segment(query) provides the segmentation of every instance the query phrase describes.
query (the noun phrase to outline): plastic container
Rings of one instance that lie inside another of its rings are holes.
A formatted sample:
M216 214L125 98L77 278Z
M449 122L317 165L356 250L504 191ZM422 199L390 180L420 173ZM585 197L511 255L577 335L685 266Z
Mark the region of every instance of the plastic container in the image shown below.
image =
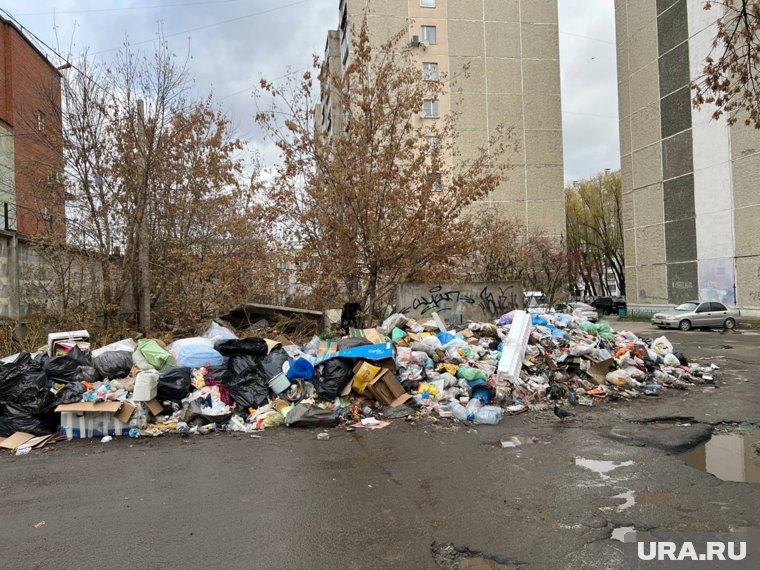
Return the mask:
M474 422L479 424L494 425L498 424L501 420L503 415L503 409L497 406L484 406L479 408L475 414Z
M268 385L271 391L277 394L279 394L287 390L290 386L290 381L284 373L280 373L275 376L268 381Z
M469 413L475 414L484 404L477 398L471 398L467 404L467 409Z
M454 418L460 421L464 421L468 419L469 413L466 407L455 401L454 401L449 404L448 410L451 411Z

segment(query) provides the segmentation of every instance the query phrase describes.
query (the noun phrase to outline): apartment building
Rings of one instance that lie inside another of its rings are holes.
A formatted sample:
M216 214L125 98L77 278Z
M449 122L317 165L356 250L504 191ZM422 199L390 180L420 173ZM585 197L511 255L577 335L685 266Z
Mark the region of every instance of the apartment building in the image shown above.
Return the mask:
M725 120L712 120L712 108L692 109L689 82L700 75L715 36L719 2L705 12L703 0L616 0L619 110L627 295L629 308L653 308L699 298L738 306L747 314L760 315L760 189L760 132L740 121L730 127Z
M61 92L59 72L12 22L0 17L0 229L14 230L27 235L65 235L65 203L62 177L63 167L63 153L60 135L61 123Z
M341 0L339 4L339 27L328 32L324 61L329 70L343 69L351 57L351 32L357 31L366 14L372 45L379 45L404 29L421 73L430 78L447 77L446 91L436 100L426 101L420 112L423 121L435 121L453 111L458 113L456 149L460 161L472 158L480 147L485 147L499 125L512 129L513 147L505 158L511 167L504 182L480 204L488 211L503 212L522 223L531 231L539 231L560 239L565 232L562 131L558 31L557 0ZM329 132L335 132L342 119L331 88L326 89L316 110L316 123Z

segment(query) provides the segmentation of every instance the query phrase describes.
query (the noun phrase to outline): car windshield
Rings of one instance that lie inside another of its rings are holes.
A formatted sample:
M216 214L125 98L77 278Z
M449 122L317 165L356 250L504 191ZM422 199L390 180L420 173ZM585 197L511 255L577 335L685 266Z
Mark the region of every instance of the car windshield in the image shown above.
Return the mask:
M695 303L688 302L680 305L674 308L677 311L692 312L696 309L698 305Z

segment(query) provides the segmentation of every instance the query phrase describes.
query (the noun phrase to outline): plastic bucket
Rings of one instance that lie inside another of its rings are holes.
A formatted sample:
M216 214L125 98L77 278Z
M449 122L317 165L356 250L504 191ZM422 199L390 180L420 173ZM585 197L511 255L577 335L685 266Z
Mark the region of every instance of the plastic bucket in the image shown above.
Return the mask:
M277 394L279 394L287 390L290 386L290 381L284 373L280 373L275 376L268 381L268 385L271 391Z
M624 308L619 308L618 311L618 316L621 317L626 317L627 315L627 310Z

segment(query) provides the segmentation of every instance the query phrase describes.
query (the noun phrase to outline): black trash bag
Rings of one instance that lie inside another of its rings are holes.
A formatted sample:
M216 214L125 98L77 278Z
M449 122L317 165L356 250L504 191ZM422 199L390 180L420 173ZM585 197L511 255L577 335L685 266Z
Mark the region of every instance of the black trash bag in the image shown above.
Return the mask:
M67 355L52 358L45 363L44 367L48 377L51 381L61 383L68 383L86 381L97 381L97 373L88 357L76 345Z
M160 401L170 400L171 401L180 401L188 395L192 389L191 383L192 369L185 367L172 367L164 370L160 372L157 385L157 399Z
M317 395L321 398L332 401L339 395L352 378L354 361L346 358L333 358L323 363L321 372L316 380L316 387Z
M99 375L104 379L117 379L126 378L129 374L133 365L133 354L129 351L108 351L93 358L93 366Z
M339 421L339 417L334 410L320 408L309 404L301 403L291 410L287 415L284 422L287 427L336 427Z
M82 401L82 396L87 390L86 386L79 382L67 384L54 395L54 401L50 408L51 410L61 404L76 403Z
M281 348L273 350L267 355L260 360L260 365L264 376L268 380L283 372L283 364L289 360L287 352Z
M213 367L209 369L209 374L219 379L222 384L229 392L231 397L242 410L246 410L250 407L255 409L268 403L269 390L267 380L264 374L259 358L251 356L235 356L227 359L224 367Z
M352 337L350 338L340 339L338 342L338 350L343 350L360 346L370 345L374 343L363 337Z
M46 416L32 414L20 407L13 404L7 404L3 407L0 407L0 436L6 437L11 435L16 432L24 432L35 436L53 434L54 427Z
M679 352L673 352L673 355L678 359L681 366L688 366L689 362L685 355L683 353Z
M30 353L22 353L13 363L3 366L0 370L0 404L11 404L31 414L41 414L46 412L53 403L53 396L49 389L49 383L43 367L32 359Z
M254 337L247 337L249 338L223 340L215 343L214 348L225 357L242 356L263 357L267 355L268 349L266 342L262 338Z

